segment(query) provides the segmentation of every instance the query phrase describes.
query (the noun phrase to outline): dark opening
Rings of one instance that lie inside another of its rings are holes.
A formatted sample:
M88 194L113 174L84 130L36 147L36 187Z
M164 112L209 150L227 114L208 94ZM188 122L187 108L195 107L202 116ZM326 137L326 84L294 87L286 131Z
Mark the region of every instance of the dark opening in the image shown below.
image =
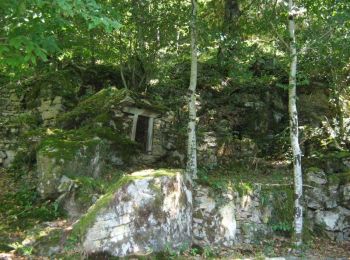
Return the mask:
M147 147L148 132L149 118L144 116L139 115L138 118L137 122L136 129L135 141L141 144L144 151L146 151Z

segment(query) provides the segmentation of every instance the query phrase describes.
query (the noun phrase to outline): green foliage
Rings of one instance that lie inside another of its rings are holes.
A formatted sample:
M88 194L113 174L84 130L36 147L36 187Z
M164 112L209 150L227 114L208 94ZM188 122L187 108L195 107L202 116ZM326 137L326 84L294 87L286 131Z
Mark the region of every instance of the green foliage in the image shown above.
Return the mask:
M271 227L273 231L281 234L290 236L293 230L294 205L293 188L290 186L281 187L273 188L266 188L262 191L266 194L269 194L271 200L268 203L272 203L273 209L272 215L268 223Z
M112 8L106 4L99 4L94 0L83 0L79 1L65 0L61 0L49 1L45 0L27 1L19 1L2 2L0 6L2 16L6 15L6 19L0 20L2 27L1 32L3 36L0 51L0 61L2 65L22 69L31 65L36 65L39 59L46 63L53 55L57 55L63 51L66 43L61 44L60 39L63 35L70 37L76 32L85 33L89 30L101 29L109 33L120 27L119 22L115 19L117 15L113 7Z
M42 129L39 114L25 112L8 120L10 125L21 126L20 145L13 167L19 179L27 174L22 166L34 166L38 149L54 157L71 159L82 146L93 146L98 138L105 140L116 150L121 150L126 159L137 150L137 145L129 140L122 131L122 122L113 117L113 111L126 96L136 97L137 105L147 108L147 103L141 100L145 95L163 105L149 107L164 111L165 107L175 111L176 116L174 133L180 135L177 150L185 149L187 111L184 105L190 70L188 26L190 3L185 1L165 0L133 1L101 0L14 0L0 2L0 84L2 89L16 88L18 96L23 96L22 109L36 109L40 104L40 99L49 100L56 96L62 96L68 111L60 116L59 125L65 129ZM287 168L279 171L254 162L256 156L289 158L290 154L289 145L289 130L287 126L286 91L288 87L288 38L286 24L288 15L282 1L255 1L241 0L235 10L229 10L228 1L203 1L199 3L199 52L198 101L200 105L198 135L200 142L204 132L215 131L219 147L246 147L257 144L259 150L238 162L239 154L232 153L228 157L237 161L224 167L199 169L199 182L209 186L218 194L231 188L241 195L250 193L255 182L263 184L290 182ZM302 143L311 147L312 165L335 164L348 156L346 144L326 132L333 127L338 132L336 123L330 121L339 117L339 104L335 113L329 111L329 103L336 108L336 99L340 105L344 95L348 92L350 5L347 1L306 0L297 3L308 11L298 18L298 93L311 95L314 99L299 99L302 125L310 124L302 129ZM12 222L35 218L41 220L54 218L59 215L56 204L39 201L35 189L24 188L20 192L9 194L4 201L5 214ZM292 228L291 220L292 212L291 195L287 186L285 190L268 190L261 199L263 203L271 199L266 193L272 193L277 210L269 223L274 231L289 234ZM106 184L89 178L78 178L78 196L84 204L91 199L87 194L106 192ZM340 165L337 172L328 176L330 183L342 183L349 180L349 173ZM331 123L330 127L319 127L326 115ZM109 86L115 85L120 87L125 83L123 91ZM31 254L31 248L24 248L23 254ZM274 118L275 114L284 116L280 121ZM266 129L258 122L268 122ZM259 108L259 102L263 102L267 106ZM111 118L116 126L111 128ZM328 154L329 149L338 150ZM283 105L276 104L278 98ZM7 82L16 80L16 84Z
M7 228L15 230L16 228L25 229L33 225L38 222L53 220L63 215L63 212L58 208L56 203L51 201L41 201L40 196L33 183L32 176L24 176L17 181L19 185L16 190L2 194L1 197L0 218L2 223L6 224Z

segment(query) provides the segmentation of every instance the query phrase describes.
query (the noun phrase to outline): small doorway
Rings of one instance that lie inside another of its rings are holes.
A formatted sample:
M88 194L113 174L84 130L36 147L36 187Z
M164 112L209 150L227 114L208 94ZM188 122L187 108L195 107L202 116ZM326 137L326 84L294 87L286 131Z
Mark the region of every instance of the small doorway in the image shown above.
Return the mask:
M141 144L142 148L144 151L148 151L148 140L149 132L148 134L149 128L149 117L139 115L137 120L135 137L135 141Z
M133 122L130 136L132 141L135 141L142 145L143 150L150 155L152 153L153 137L153 127L155 118L159 116L157 113L147 110L139 108L133 107L124 107L123 112L133 115Z

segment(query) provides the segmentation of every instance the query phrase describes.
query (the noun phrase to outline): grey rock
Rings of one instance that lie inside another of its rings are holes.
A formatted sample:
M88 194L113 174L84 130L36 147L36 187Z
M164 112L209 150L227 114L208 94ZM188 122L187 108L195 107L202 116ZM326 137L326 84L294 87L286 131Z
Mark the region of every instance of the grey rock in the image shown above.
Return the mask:
M313 170L309 170L306 175L306 179L309 184L323 185L327 183L327 177L324 171L320 169L311 169Z

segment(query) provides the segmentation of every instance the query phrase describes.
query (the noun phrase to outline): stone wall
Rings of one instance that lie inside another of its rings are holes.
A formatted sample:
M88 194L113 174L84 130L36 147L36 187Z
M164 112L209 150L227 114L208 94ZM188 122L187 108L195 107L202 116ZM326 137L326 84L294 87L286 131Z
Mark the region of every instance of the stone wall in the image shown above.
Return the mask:
M216 189L197 183L193 185L182 171L169 169L145 170L125 176L106 194L100 198L74 226L71 234L82 241L82 249L92 258L101 254L116 256L142 256L158 252L173 250L185 250L190 246L209 247L214 250L228 248L245 244L259 244L263 241L270 240L276 235L291 235L293 231L293 185L276 185L256 183L238 185L235 183L227 185L227 189ZM340 199L331 200L332 194L323 189L314 192L315 196L310 198L310 191L306 189L306 228L312 227L317 232L317 225L332 238L338 240L349 240L348 231L349 209L349 185L342 182L337 189L342 194L336 194ZM313 171L307 174L307 183L309 190L312 182L317 189L324 185L335 188L329 179L325 180L323 172Z
M20 134L30 129L30 123L26 121L35 118L38 112L41 118L43 126L53 126L56 122L58 115L64 111L64 107L62 103L62 97L57 96L52 99L42 99L39 107L29 110L24 108L22 97L19 97L14 89L10 88L6 89L0 88L0 134L2 138L0 140L0 167L8 167L14 160L19 148L19 138Z
M273 235L272 226L270 223L273 208L272 203L263 203L262 196L261 185L255 185L252 189L241 194L237 191L233 190L228 190L221 193L216 192L212 189L201 185L196 185L194 189L193 229L193 240L194 244L204 247L215 247L213 248L228 247L243 243L247 244L256 243Z
M38 106L38 110L40 113L41 117L43 121L43 126L51 126L55 125L57 117L63 112L65 111L65 107L64 107L62 98L61 96L57 96L52 99L51 98L45 99L41 99L40 104L39 108Z
M325 233L330 238L337 241L350 240L350 172L338 173L334 173L328 176L322 169L314 168L310 168L306 173L306 181L307 185L305 189L305 203L307 207L307 217L311 228L315 231Z
M0 88L0 143L0 166L8 167L14 159L16 152L18 144L18 134L20 130L19 125L13 122L14 117L16 117L21 111L21 105L20 98L13 89L9 88Z

